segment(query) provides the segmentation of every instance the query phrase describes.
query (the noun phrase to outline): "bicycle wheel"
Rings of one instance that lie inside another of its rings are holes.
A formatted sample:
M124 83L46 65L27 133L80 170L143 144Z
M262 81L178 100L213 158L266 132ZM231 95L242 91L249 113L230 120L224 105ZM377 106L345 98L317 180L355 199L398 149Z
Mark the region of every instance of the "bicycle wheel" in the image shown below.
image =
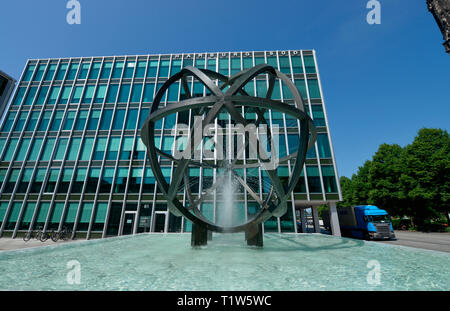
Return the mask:
M40 240L42 233L41 231L37 231L35 235L36 240Z
M57 242L59 238L59 232L58 232L54 230L53 229L51 235L51 239L53 242Z
M40 239L41 243L42 242L48 241L46 240L48 239L50 234L46 232L44 233L42 233Z
M32 231L28 231L24 237L23 238L24 241L27 242L31 239L32 235Z

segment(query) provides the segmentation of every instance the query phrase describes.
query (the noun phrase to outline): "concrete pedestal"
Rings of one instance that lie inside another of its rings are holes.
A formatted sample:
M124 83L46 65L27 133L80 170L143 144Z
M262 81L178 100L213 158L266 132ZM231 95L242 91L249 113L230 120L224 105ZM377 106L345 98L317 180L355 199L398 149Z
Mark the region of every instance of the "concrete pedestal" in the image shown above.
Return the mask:
M249 226L245 233L245 238L247 242L247 245L252 246L264 247L263 246L263 239L262 224L260 223L261 224L253 225Z
M319 217L318 208L316 207L312 207L312 213L314 228L314 232L316 233L320 233L320 226Z
M191 241L191 245L192 247L203 246L207 245L208 235L208 231L206 227L200 226L194 223L192 225Z
M338 216L336 207L336 203L329 203L330 224L332 235L339 236L341 236L341 234Z

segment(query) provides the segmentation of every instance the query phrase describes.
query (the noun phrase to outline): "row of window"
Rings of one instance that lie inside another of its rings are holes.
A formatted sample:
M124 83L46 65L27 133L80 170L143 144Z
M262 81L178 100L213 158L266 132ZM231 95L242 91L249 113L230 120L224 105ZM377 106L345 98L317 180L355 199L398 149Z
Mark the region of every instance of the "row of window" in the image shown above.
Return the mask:
M76 104L129 103L152 103L155 89L155 83L124 83L122 84L112 83L110 84L101 84L97 85L55 86L51 87L47 86L37 87L38 86L26 87L19 87L15 98L12 105L17 106L21 105L28 106L33 104L38 105L55 105ZM321 99L319 83L317 79L308 79L308 93L307 91L306 84L304 79L294 79L294 83L304 99L308 98L308 94L311 99ZM250 82L243 88L250 96L266 97L267 91L267 82L264 80L256 80L256 93L255 90L255 83ZM164 102L166 98L168 102L175 102L179 100L179 93L181 90L180 99L182 100L186 98L184 88L180 88L180 81L172 84L166 92L161 101ZM277 100L281 100L281 88L283 93L283 100L288 100L293 99L293 95L284 83L281 87L278 79L275 84L271 98ZM194 98L205 95L211 92L199 82L194 82L191 93ZM157 84L158 91L163 84L162 82Z
M107 194L111 193L125 193L127 188L127 193L140 193L142 183L144 184L142 192L152 194L155 190L155 178L150 168L138 168L118 167L116 171L115 167L93 167L89 169L85 167L76 168L68 167L64 168L53 168L49 170L40 167L35 171L31 168L25 168L19 181L20 169L12 169L8 178L5 180L7 169L0 169L0 186L4 184L3 193L12 193L15 188L17 193L40 193L42 189L44 193L82 193L84 188L84 193L94 194L98 192ZM243 169L237 171L255 193L268 193L272 185L267 174L263 172L260 186L259 169L246 169L247 178L245 178ZM204 169L200 183L200 168L190 168L189 173L191 192L199 193L201 183L203 191L210 188L214 182L213 169ZM319 170L317 166L306 166L308 188L310 193L322 193L322 189ZM334 169L332 165L322 165L321 170L325 193L337 193ZM287 185L289 177L289 171L287 166L280 166L278 170L278 174L283 184ZM295 188L294 193L307 193L306 184L303 176ZM171 167L163 167L162 172L167 181L170 182L171 176ZM245 193L244 188L240 186L236 193ZM180 193L184 191L184 187L179 187ZM221 188L217 188L217 193L222 192Z
M58 81L64 80L107 79L111 78L116 79L122 78L167 77L180 71L183 67L192 66L203 69L217 70L222 74L227 76L232 75L244 69L250 68L259 64L266 63L286 74L316 73L314 57L311 55L304 55L302 64L301 56L291 56L291 60L286 56L280 56L278 61L276 56L262 57L255 57L254 62L252 57L244 57L241 64L241 58L220 58L217 65L217 59L196 59L195 61L191 59L163 59L159 61L155 59L147 61L124 60L108 61L103 62L97 61L92 62L88 61L79 62L70 64L65 62L59 64L51 63L42 63L29 65L22 80L25 82L32 81L36 82L57 80Z

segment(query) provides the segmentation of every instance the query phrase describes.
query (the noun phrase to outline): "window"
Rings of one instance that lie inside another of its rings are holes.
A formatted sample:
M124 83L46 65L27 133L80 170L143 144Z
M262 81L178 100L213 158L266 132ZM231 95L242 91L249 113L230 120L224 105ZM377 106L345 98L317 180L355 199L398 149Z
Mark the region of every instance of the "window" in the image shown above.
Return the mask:
M45 101L46 98L49 90L49 87L47 86L42 86L39 92L39 94L36 102L35 105L44 105Z
M43 143L43 138L35 138L30 153L28 157L28 161L37 161L39 156L39 153Z
M26 193L28 187L30 183L32 177L33 169L31 168L29 169L24 169L21 181L18 185L17 193Z
M124 137L123 139L122 146L122 150L120 156L120 160L128 160L132 158L132 154L134 142L134 137Z
M289 134L287 135L288 139L289 154L292 154L298 151L299 139L299 135L297 134Z
M136 124L138 120L138 114L139 110L137 109L129 109L128 111L126 123L126 130L134 130L136 126Z
M211 70L212 71L216 71L216 59L208 59L207 65L207 69Z
M105 151L106 150L107 138L100 137L96 139L98 140L97 141L94 152L93 160L103 160Z
M273 67L277 70L278 70L277 58L275 56L273 57L267 57L267 64Z
M19 117L14 128L14 131L21 132L23 129L28 115L28 111L22 111L19 115Z
M45 145L43 153L41 159L41 161L49 161L52 155L53 150L56 140L55 138L48 138Z
M102 71L100 77L102 79L109 79L110 74L111 72L112 66L112 62L104 62Z
M337 189L336 180L333 166L322 166L322 173L323 181L326 193L334 193L338 192Z
M145 74L146 66L147 62L145 61L139 61L137 65L135 76L137 78L144 78Z
M30 192L33 193L39 193L41 190L42 185L44 181L47 171L47 169L38 169L34 178L34 180L32 184Z
M77 226L77 231L88 231L90 221L92 213L93 207L94 202L85 202L87 203L83 203L81 213L79 222Z
M38 228L43 227L46 221L48 213L50 207L50 203L48 202L41 202L36 222L35 228Z
M74 80L79 67L79 63L72 63L69 69L68 75L67 75L66 79L69 80Z
M204 69L205 67L205 60L203 59L198 59L198 57L195 61L195 67L200 69Z
M0 226L2 225L4 217L5 216L8 205L8 202L1 202L0 205Z
M126 110L124 109L116 109L112 129L115 130L122 130L125 122L125 116Z
M106 101L106 103L115 103L116 101L119 85L117 84L111 84L109 87L108 93Z
M64 160L65 153L67 148L68 140L67 138L59 138L59 140L55 155L54 156L54 160L60 161Z
M279 58L280 66L280 70L282 73L289 74L291 73L290 66L289 57L287 56L280 56Z
M114 193L123 193L125 192L127 177L128 179L128 168L125 168L119 167L116 174L116 179L114 189Z
M30 119L25 130L26 131L34 131L36 127L39 117L40 113L39 111L36 111L32 112Z
M244 57L243 60L243 69L248 69L252 67L253 67L253 59L250 57Z
M5 184L4 193L12 193L16 184L17 181L20 173L20 169L12 169L7 183Z
M52 193L56 190L55 189L57 183L60 171L60 169L52 169L51 168L50 173L45 190L46 193Z
M109 167L105 167L103 173L100 185L100 193L110 193L114 175L114 168Z
M118 100L118 103L128 103L129 96L130 94L131 84L122 84L121 87Z
M128 189L128 193L139 193L140 187L142 181L143 173L143 169L141 168L133 168L131 172L131 175L129 184Z
M17 106L21 104L22 101L25 94L26 88L27 87L20 87L17 92L13 103L12 104L13 106Z
M133 86L131 97L131 102L134 103L139 103L141 99L142 89L143 88L142 84L138 84L134 83Z
M236 73L241 71L241 59L239 58L231 58L231 75L232 75Z
M22 202L14 202L12 208L12 209L8 218L8 222L6 228L6 230L13 230L15 227L18 220L19 215L23 204Z
M113 137L110 139L108 151L106 159L109 160L116 160L120 147L120 137Z
M145 168L144 183L143 192L152 193L153 193L156 181L152 171L150 168Z
M300 56L291 56L293 71L294 74L302 74L303 72L303 68L301 58Z
M170 60L161 60L159 71L159 77L168 77L169 74Z
M84 140L82 150L80 157L80 160L85 161L89 161L91 157L92 152L95 138L91 137L86 137Z
M172 60L171 75L173 75L181 71L181 67L182 63L181 64L181 59L174 59Z
M100 174L101 168L91 168L89 174L86 185L86 189L85 192L88 193L96 193L97 191L97 186L100 178Z
M312 110L313 114L314 124L316 127L326 126L324 113L323 110L322 105L311 105Z
M138 129L141 129L145 121L149 114L149 110L150 111L147 107L146 109L141 109L139 119ZM155 127L156 129L156 126Z
M69 148L69 153L67 159L69 161L76 161L80 147L81 141L81 137L73 137L71 143L70 150Z
M309 191L311 193L320 193L322 192L320 179L319 170L317 166L307 166L307 171Z
M115 63L113 72L112 77L113 78L117 79L121 78L123 69L124 67L124 62L122 61L120 61Z
M72 190L71 192L74 193L81 193L82 191L83 186L85 178L86 178L87 170L86 168L78 168L77 170L75 179L73 183Z
M76 86L73 93L71 103L76 104L78 104L80 101L83 91L83 86Z
M54 114L53 120L50 127L50 131L58 131L60 127L64 113L64 111L62 110L57 110Z
M104 225L106 219L106 215L108 206L108 203L97 203L97 208L95 214L94 225L93 223L92 231L103 231Z
M174 141L174 137L172 136L164 136L163 139L162 151L169 154L172 154L172 150Z
M126 66L124 74L124 78L132 78L133 76L134 70L136 66L136 62L134 61L127 61L126 64Z
M28 151L29 145L30 147L31 138L23 138L19 148L16 156L15 161L24 161Z
M61 64L58 71L56 75L56 80L63 80L66 72L67 70L68 64L66 63L62 63L64 64Z
M14 122L14 120L16 116L17 112L12 111L8 113L8 117L5 119L4 124L2 130L4 132L9 132L11 129Z
M265 80L257 80L256 82L256 86L257 96L265 98L267 93L267 84Z
M49 124L52 113L52 111L44 111L43 116L40 122L40 124L38 130L39 131L46 131Z
M57 86L53 86L55 87L52 87L52 92L51 90L50 96L47 102L48 105L52 105L56 104L57 99L60 91L61 87Z
M69 203L69 205L67 209L67 212L65 216L64 225L70 228L71 230L74 225L79 206L79 203L72 202L74 203Z
M219 73L223 75L228 76L229 74L229 59L227 58L220 58L219 61Z
M61 221L61 217L63 213L64 207L65 204L62 202L58 202L56 203L55 203L50 220L49 229L57 229Z
M319 153L320 158L331 158L331 150L327 134L318 134L317 137L317 141L318 145Z
M61 97L59 100L58 104L64 105L67 104L71 93L72 87L70 86L65 86L63 89Z
M38 88L36 87L31 87L29 90L29 91L23 104L24 105L32 105L33 102Z
M308 98L306 89L305 80L303 79L295 79L294 83L297 88L299 91L303 99L307 99Z
M133 157L134 160L144 160L145 158L146 147L145 145L142 141L140 137L137 137L136 142L136 146L135 151Z
M44 79L45 81L49 81L53 80L56 70L57 66L57 64L50 64L49 68L46 74Z
M81 68L79 72L78 79L86 79L87 76L89 71L90 65L90 63L82 63L81 66Z
M100 126L100 130L109 130L111 125L113 114L114 111L111 109L104 109L103 112L101 121Z
M94 94L95 89L95 85L88 85L87 87L86 85L85 91L82 102L84 104L90 104L92 101Z
M101 66L101 62L94 62L92 66L92 67L91 71L89 75L89 79L96 79L98 78Z
M153 100L155 84L151 83L148 83L146 84L145 85L143 99L142 101L148 103L152 102Z
M308 84L309 94L311 98L321 98L320 93L320 91L318 81L317 79L308 79Z
M8 146L5 153L4 153L2 161L8 162L11 161L14 154L14 152L18 143L18 139L16 138L12 138L9 142Z
M32 219L33 214L36 207L36 202L28 202L30 203L26 203L26 207L22 217L22 219L18 229L21 230L28 230L30 223Z
M293 99L293 95L289 88L286 84L283 83L283 88L282 86L283 92L283 96L284 100L289 99Z
M63 170L63 174L58 188L58 193L68 193L71 180L73 175L74 169L72 168L66 168Z
M304 176L304 172L302 169L301 176L298 182L295 186L294 191L296 193L306 193L306 185Z
M30 81L32 77L34 71L36 67L36 65L29 65L26 72L25 73L23 80L24 81Z
M307 55L309 56L304 56L305 72L311 74L316 73L314 58L312 55Z
M101 111L101 110L97 109L99 110L92 110L90 115L87 129L90 130L97 130L98 124L100 119Z
M149 63L148 71L147 73L147 77L156 77L157 73L158 61L156 60L150 60Z
M63 127L62 129L67 131L72 130L72 129L74 122L76 114L76 110L69 110L67 112Z
M94 103L103 103L104 100L106 95L107 85L98 85L96 93Z
M87 110L80 110L78 116L77 121L75 125L75 130L80 130L80 131L84 130L88 114L89 111Z

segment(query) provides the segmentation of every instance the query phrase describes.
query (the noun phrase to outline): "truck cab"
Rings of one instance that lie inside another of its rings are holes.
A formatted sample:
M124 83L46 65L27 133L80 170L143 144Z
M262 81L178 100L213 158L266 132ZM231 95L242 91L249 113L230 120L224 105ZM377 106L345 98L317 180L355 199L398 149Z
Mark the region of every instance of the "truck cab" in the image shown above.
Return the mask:
M357 224L357 228L347 228L352 231L356 230L361 233L357 234L355 232L350 233L353 235L364 235L361 237L368 239L394 239L395 235L393 229L391 220L389 215L386 211L375 206L367 205L362 206L354 206L354 212Z

